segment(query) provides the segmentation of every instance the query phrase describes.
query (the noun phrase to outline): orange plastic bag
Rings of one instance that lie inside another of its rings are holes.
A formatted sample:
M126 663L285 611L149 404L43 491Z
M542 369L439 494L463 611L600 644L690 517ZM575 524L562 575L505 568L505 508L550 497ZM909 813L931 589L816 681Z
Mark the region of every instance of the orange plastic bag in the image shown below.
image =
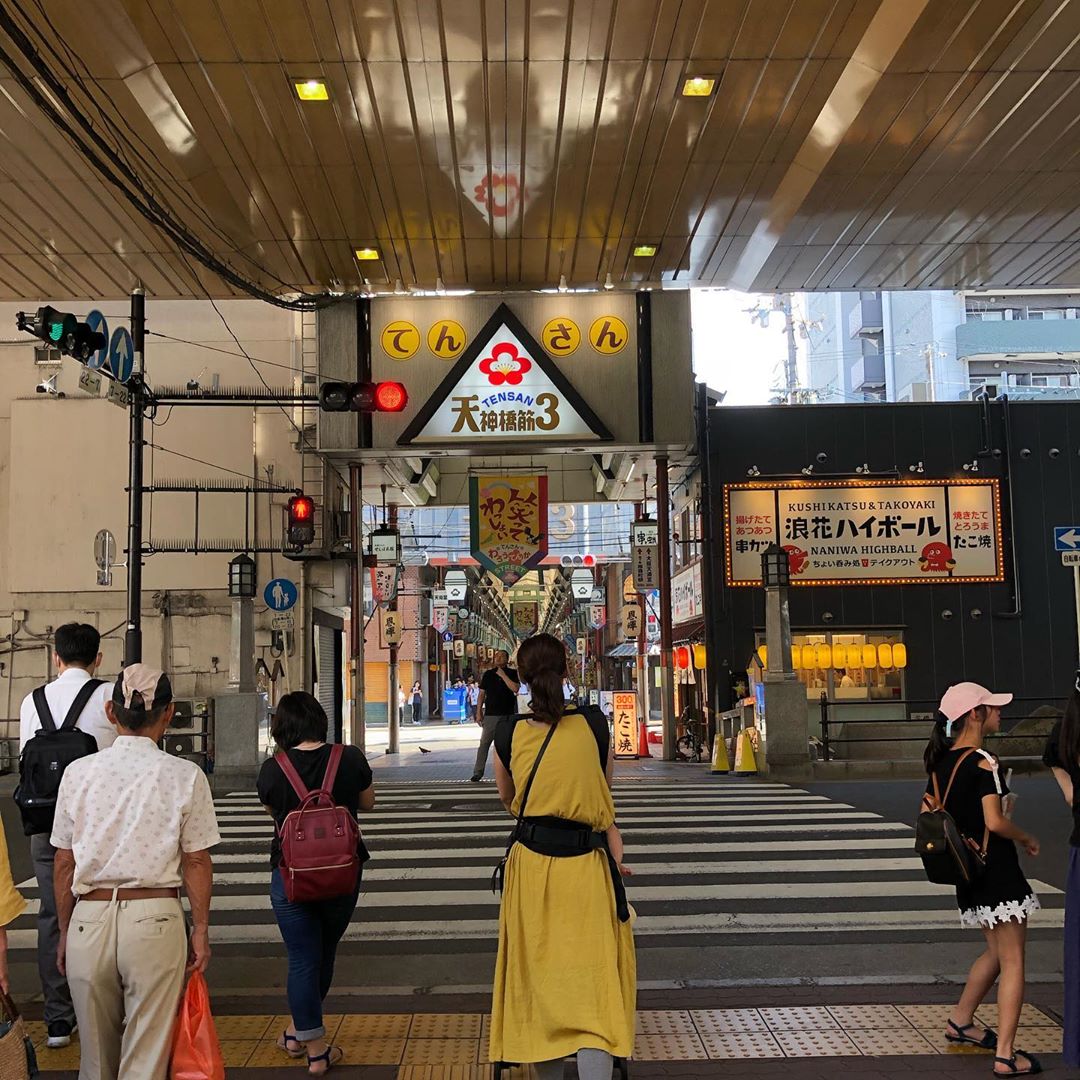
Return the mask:
M211 1011L208 987L203 976L197 972L190 977L182 997L173 1040L170 1075L172 1080L225 1080L225 1066Z

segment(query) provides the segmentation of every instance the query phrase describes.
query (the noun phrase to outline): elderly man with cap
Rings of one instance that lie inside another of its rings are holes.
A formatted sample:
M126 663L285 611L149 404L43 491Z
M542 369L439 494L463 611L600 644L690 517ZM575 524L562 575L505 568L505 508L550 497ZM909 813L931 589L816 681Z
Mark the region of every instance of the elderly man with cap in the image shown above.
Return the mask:
M166 1080L174 1020L186 971L205 970L210 954L208 932L212 871L209 849L220 841L209 784L196 764L163 753L157 746L173 715L172 690L166 674L139 663L125 668L107 705L107 716L119 734L111 748L71 763L61 781L51 841L56 850L55 887L61 934L57 965L68 978L81 1035L81 1080ZM192 921L189 941L179 896L182 885L189 899Z

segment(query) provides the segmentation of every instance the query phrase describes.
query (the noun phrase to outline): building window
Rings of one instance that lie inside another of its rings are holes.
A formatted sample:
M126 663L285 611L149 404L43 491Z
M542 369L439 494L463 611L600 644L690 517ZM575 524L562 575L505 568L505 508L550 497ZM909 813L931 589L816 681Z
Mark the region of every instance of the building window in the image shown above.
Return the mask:
M795 670L806 691L808 701L817 702L824 691L831 701L888 700L902 700L904 696L904 672L900 668L880 666L881 645L893 645L904 641L900 632L867 631L831 632L792 634L793 650L797 650ZM827 645L829 666L819 666L819 661L825 661L824 651L818 657L817 645ZM873 648L875 664L867 665L869 647ZM764 635L759 635L757 645L764 644Z

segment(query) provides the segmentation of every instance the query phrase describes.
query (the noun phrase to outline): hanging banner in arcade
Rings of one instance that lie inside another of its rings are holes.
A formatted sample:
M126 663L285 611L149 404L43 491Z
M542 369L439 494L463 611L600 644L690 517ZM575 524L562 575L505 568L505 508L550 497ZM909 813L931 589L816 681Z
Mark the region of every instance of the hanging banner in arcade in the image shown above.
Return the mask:
M512 628L516 637L525 638L537 633L539 605L535 602L518 602L511 605Z
M530 569L539 565L548 553L547 520L548 508L546 475L475 475L470 478L470 521L471 553L480 565L498 577L507 586L513 585Z
M399 444L499 441L524 442L551 441L611 441L612 435L505 303L498 308L400 438Z
M633 692L616 692L612 694L614 750L616 758L638 758L638 721L637 694Z
M999 482L993 478L939 481L827 481L732 484L725 487L725 548L728 582L734 586L761 586L761 553L774 542L789 552L792 585L907 584L948 580L958 582L990 582L1004 580Z

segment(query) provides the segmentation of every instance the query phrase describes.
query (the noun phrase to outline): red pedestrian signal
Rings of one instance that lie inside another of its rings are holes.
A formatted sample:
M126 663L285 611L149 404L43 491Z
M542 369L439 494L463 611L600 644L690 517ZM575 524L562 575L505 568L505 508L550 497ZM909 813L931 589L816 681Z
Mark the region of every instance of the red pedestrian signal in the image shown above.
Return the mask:
M380 383L364 382L355 383L327 382L322 385L319 396L321 409L330 412L340 412L349 411L369 413L378 412L402 412L408 404L408 393L403 384L389 381Z
M290 498L287 505L287 537L289 545L295 548L303 548L313 543L315 538L314 518L315 510L314 499L302 494L297 494Z

